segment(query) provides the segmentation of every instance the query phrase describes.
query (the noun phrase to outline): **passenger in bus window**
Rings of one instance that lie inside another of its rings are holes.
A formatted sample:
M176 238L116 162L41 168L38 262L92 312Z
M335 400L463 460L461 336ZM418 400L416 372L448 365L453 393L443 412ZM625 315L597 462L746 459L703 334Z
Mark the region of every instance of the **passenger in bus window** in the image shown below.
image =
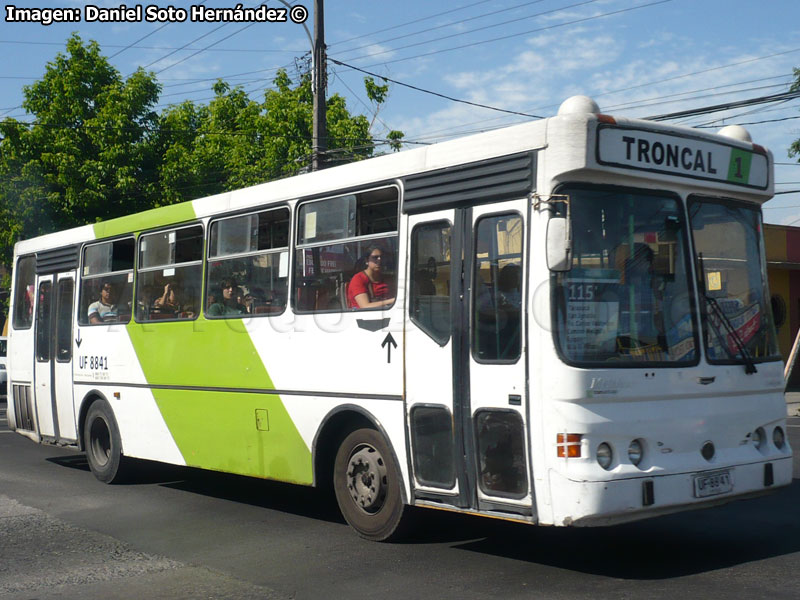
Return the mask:
M208 313L211 316L228 316L245 314L247 311L245 306L239 302L240 293L239 288L236 282L233 278L227 278L222 281L221 288L222 300L209 306Z
M155 310L161 313L176 314L180 313L181 307L178 297L178 293L174 283L169 283L165 285L163 295L155 299L153 306Z
M100 298L95 302L89 305L88 310L88 316L90 324L100 324L111 321L116 321L118 317L118 312L116 304L114 303L115 295L111 282L105 281L102 285L100 293Z
M385 257L383 250L377 246L371 246L367 252L364 270L358 271L352 278L347 289L348 308L356 309L375 308L393 304L395 299L394 295L390 289L388 283L383 280L383 265Z

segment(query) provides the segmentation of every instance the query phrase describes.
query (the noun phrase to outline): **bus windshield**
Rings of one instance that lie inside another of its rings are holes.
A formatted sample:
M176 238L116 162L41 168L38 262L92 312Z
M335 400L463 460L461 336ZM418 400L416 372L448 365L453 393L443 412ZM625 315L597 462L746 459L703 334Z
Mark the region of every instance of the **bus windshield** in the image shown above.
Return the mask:
M747 363L780 359L770 305L767 299L764 254L761 238L761 219L758 210L742 204L694 196L689 198L689 212L694 243L697 254L698 285L701 296L704 338L707 357L710 363Z
M680 203L677 196L630 190L570 187L559 191L570 196L573 240L572 270L555 274L554 294L555 338L562 357L569 363L582 365L614 362L616 366L643 366L647 364L662 364L666 366L693 364L697 361L697 337L686 256L686 229Z

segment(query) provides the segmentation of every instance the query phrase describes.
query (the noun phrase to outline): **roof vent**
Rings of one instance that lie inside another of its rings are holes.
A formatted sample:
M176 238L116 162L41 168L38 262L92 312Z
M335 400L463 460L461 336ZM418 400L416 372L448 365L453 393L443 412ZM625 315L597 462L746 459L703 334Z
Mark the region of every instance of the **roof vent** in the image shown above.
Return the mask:
M743 127L739 125L729 125L719 130L717 134L744 142L752 143L752 139L748 131Z
M596 114L600 112L599 106L589 97L582 95L577 95L569 98L562 103L558 111L558 115L577 114L585 114L587 113Z

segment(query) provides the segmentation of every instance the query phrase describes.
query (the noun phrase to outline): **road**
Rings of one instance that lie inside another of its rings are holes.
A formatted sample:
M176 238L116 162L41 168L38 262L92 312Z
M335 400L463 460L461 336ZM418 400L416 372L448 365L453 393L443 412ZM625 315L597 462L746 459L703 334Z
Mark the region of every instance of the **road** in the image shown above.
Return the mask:
M595 599L600 598L799 598L793 577L800 563L800 469L796 458L793 486L768 497L611 528L587 529L540 528L421 510L417 535L403 544L378 544L361 540L346 526L329 499L311 489L163 465L146 465L132 484L107 486L94 480L82 455L64 448L41 446L8 431L0 415L0 599L53 599L300 598L460 599L509 598ZM795 448L800 448L800 418L790 418L789 438Z

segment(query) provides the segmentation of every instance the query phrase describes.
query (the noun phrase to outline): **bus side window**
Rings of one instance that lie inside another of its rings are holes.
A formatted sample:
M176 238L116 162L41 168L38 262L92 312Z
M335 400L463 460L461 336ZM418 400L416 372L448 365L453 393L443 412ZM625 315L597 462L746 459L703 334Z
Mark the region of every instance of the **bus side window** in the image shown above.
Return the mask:
M517 215L501 215L481 218L476 227L475 267L473 291L472 342L473 353L477 361L513 361L519 358L521 351L522 253L523 226L521 218Z
M239 318L246 315L269 316L283 313L287 302L289 259L288 249L290 213L288 208L283 207L276 209L222 219L211 223L206 296L206 314L212 318L221 316ZM236 298L224 298L223 282L234 282L238 287Z
M133 290L133 272L135 249L135 240L131 237L118 240L89 245L84 248L80 284L80 295L78 320L81 325L108 323L128 323L131 317Z
M350 284L355 275L366 269L367 256L371 249L380 249L382 281L371 285L369 292L376 295L368 300L389 300L397 295L397 232L398 190L394 186L342 196L307 202L300 205L298 212L294 288L294 307L297 312L345 311L358 308L353 302Z
M141 235L139 242L139 258L137 273L137 321L172 320L195 319L201 306L202 259L204 238L202 225L193 225L186 227Z
M418 225L411 233L411 270L409 314L412 321L434 340L442 346L446 344L450 338L451 327L449 286L450 282L450 243L452 226L447 220Z
M31 327L33 320L33 315L35 276L35 256L28 256L19 259L16 268L16 276L14 297L13 322L14 329L19 330L27 329Z

